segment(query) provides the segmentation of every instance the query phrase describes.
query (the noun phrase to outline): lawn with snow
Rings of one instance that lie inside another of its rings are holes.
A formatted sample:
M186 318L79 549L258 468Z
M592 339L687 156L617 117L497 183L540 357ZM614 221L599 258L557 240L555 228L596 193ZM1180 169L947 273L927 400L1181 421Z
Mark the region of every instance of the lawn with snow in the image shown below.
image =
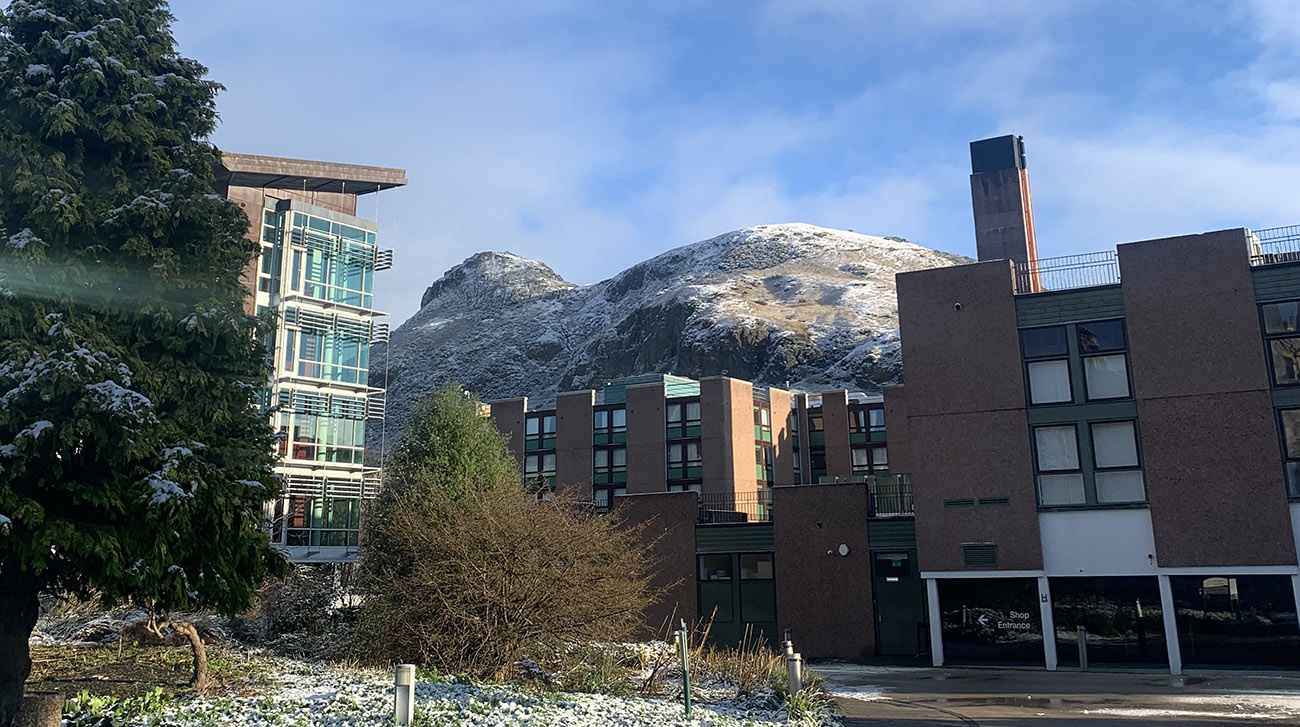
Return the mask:
M682 703L663 698L637 698L590 694L535 692L512 686L474 684L452 679L419 680L416 689L416 724L443 727L533 726L612 727L732 726L761 727L792 724L833 725L838 722L829 715L788 723L784 709L770 697L732 699L706 693L694 706L691 720L685 718ZM392 674L368 669L348 669L330 665L281 660L269 686L256 695L240 697L194 697L175 702L156 717L138 717L129 724L142 726L197 727L204 724L300 727L391 724L393 709Z

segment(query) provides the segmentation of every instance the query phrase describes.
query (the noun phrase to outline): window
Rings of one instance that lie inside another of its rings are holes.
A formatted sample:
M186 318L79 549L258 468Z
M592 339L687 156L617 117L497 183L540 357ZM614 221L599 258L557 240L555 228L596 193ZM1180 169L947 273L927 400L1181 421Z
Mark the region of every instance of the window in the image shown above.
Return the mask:
M810 415L809 420L810 430L814 432L823 432L823 421L822 416L819 414L814 416Z
M751 554L740 554L740 580L770 580L774 579L773 554L769 553L755 553Z
M849 426L850 432L856 434L868 432L867 425L867 412L863 409L849 410Z
M687 467L696 467L701 466L702 460L700 450L700 444L697 442L689 442L685 444L686 454L686 463Z
M887 448L883 446L876 446L871 449L872 465L872 469L879 471L888 469L888 459Z
M616 487L597 487L593 489L594 503L597 508L603 511L607 511L612 506L614 498L621 496L626 495L626 487L621 485Z
M681 444L671 444L668 448L668 461L669 467L678 467L682 466L684 456L684 446Z
M626 424L626 409L621 407L616 409L601 409L593 412L593 443L598 445L625 442Z
M1031 404L1049 404L1070 402L1073 398L1071 388L1066 330L1063 325L1044 328L1026 329L1021 331L1022 354L1025 359ZM1030 360L1047 358L1051 360Z
M728 581L732 579L732 554L704 554L699 556L699 581Z
M1274 385L1291 385L1300 384L1300 337L1297 333L1298 318L1300 318L1300 301L1285 302L1264 304L1260 306L1263 327L1267 343L1273 381Z
M701 418L701 404L697 401L685 403L685 422L687 426L692 426L699 425Z
M596 449L593 454L595 474L610 474L614 472L626 472L626 448L619 447L611 449Z
M669 404L666 408L666 419L669 425L681 424L683 412L681 404Z
M1124 324L1123 320L1109 320L1076 324L1076 329L1079 351L1082 358L1088 400L1127 398L1130 394L1127 370L1127 355L1123 352L1126 348Z
M852 469L855 474L864 473L870 471L870 453L867 447L856 447L851 450L852 463Z
M1095 471L1094 476L1097 503L1115 503L1140 502L1145 501L1145 489L1136 440L1134 421L1091 423L1091 431Z
M1031 403L1035 404L1071 402L1072 400L1068 360L1052 360L1026 363L1029 377Z
M1293 498L1300 498L1300 409L1285 409L1279 411L1283 438L1283 452L1285 460L1284 464L1289 495Z
M525 451L543 449L553 449L555 445L556 419L555 414L541 414L533 416L527 416L525 422Z
M615 409L611 413L611 426L615 433L621 433L626 431L626 408Z
M876 408L868 410L870 431L885 431L885 413L883 408Z
M595 411L593 414L593 431L602 431L609 428L609 411Z
M1078 449L1076 425L1035 427L1034 434L1040 503L1045 506L1081 504L1087 503Z

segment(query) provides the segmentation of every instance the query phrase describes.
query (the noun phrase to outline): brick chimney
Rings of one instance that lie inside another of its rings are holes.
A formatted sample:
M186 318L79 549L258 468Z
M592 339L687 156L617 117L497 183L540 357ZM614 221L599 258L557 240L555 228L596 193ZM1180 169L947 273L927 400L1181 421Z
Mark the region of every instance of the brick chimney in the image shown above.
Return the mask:
M1029 181L1027 171L1023 137L1009 135L971 142L971 189L978 257L980 261L1004 259L1024 264L1038 259ZM1031 273L1033 289L1037 289L1037 274L1035 270Z

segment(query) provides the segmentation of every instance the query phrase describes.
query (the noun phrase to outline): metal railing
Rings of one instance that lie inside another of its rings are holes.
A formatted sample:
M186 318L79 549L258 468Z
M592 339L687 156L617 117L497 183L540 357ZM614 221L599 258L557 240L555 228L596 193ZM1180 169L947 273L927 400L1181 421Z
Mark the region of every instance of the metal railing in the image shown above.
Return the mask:
M881 477L874 477L869 480L869 518L913 517L914 513L913 491L909 476L901 474Z
M1049 258L1015 264L1015 294L1026 294L1118 284L1121 280L1116 251L1099 252Z
M697 494L699 508L698 524L725 524L767 522L771 522L771 490L760 492L740 494L727 493Z
M1300 225L1289 226L1248 231L1248 243L1250 247L1250 266L1257 266L1300 262Z

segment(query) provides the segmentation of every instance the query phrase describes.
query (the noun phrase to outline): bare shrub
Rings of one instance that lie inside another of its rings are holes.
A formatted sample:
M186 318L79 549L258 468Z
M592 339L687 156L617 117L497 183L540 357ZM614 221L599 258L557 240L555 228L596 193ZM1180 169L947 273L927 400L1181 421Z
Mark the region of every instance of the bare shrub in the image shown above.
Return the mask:
M357 645L372 661L413 661L448 672L504 679L514 664L540 648L557 649L569 642L618 640L638 628L641 608L650 596L638 531L567 501L538 502L515 487L453 491L424 490L418 502L391 493L382 528L383 562L402 564L400 570L366 569L369 596L362 609Z

